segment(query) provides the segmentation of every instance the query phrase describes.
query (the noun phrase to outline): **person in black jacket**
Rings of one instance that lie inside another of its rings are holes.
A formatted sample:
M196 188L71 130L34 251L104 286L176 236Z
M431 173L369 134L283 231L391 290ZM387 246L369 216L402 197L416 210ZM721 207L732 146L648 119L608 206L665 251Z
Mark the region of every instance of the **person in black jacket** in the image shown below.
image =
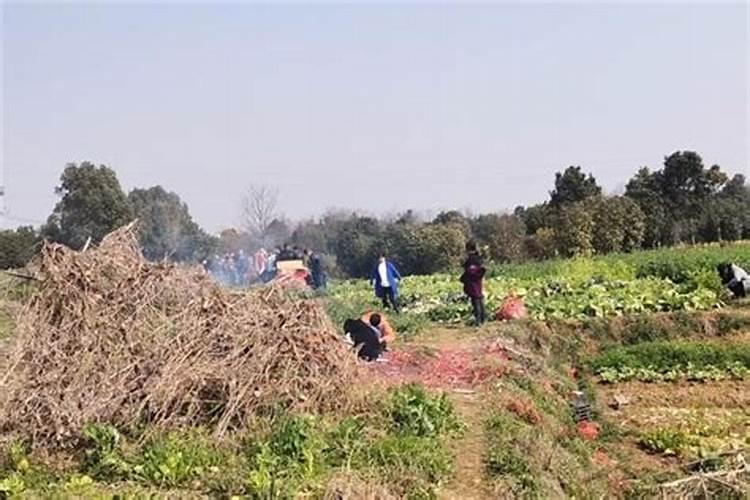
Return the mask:
M466 244L467 258L463 264L464 271L460 278L464 286L464 291L471 301L474 318L477 325L485 323L486 317L482 285L482 281L486 271L479 253L475 242L471 241Z
M347 319L344 324L344 329L345 333L349 334L356 350L358 348L358 356L367 361L376 361L381 354L383 347L382 347L379 336L376 329L367 324L360 319Z

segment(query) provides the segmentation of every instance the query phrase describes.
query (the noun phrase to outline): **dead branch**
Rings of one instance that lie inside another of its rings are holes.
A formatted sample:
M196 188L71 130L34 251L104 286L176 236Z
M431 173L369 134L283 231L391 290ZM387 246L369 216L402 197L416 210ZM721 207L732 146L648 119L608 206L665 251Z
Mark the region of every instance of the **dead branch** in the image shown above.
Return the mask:
M58 244L44 244L39 261L39 275L45 279L20 313L4 371L0 376L0 429L30 439L36 446L63 447L75 445L86 422L108 422L124 429L148 424L165 429L199 425L210 427L218 434L244 429L254 414L282 410L320 412L337 411L347 407L358 368L356 358L340 340L318 303L293 299L284 289L270 288L250 293L232 293L215 284L201 272L167 263L147 263L140 252L132 225L106 236L100 245L80 253Z

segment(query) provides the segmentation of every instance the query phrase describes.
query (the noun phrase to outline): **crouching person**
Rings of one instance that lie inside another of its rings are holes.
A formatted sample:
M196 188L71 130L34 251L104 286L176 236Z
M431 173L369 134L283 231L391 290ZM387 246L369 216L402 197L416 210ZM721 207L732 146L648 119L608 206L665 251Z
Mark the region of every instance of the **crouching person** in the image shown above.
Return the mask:
M720 276L723 285L725 285L733 294L735 298L745 298L750 292L750 276L745 270L733 263L722 263L717 266L717 270Z
M392 344L396 339L396 333L386 317L386 315L370 311L368 311L361 318L364 322L377 329L379 337L384 348L385 348L387 344Z
M382 353L383 348L381 342L378 330L360 319L347 319L344 324L344 331L357 351L359 357L366 361L374 361L378 359Z

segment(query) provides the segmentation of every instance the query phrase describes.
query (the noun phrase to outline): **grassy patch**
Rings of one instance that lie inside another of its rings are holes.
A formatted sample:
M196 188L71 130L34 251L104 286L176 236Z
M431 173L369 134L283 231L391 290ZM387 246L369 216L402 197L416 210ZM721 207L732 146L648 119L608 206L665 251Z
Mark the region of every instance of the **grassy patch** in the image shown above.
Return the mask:
M497 498L585 498L607 491L608 486L599 477L591 459L595 446L581 438L578 434L566 396L574 385L563 373L556 373L558 380L539 383L537 379L520 373L509 376L499 382L496 393L491 395L488 407L490 412L485 421L486 450L484 459L485 471Z
M715 342L650 342L608 350L590 362L590 367L596 372L608 368L620 369L625 368L646 368L658 371L665 371L690 365L696 368L714 367L719 368L727 368L737 364L750 368L750 345L744 344L723 344Z
M589 363L590 368L604 382L611 383L630 380L637 380L647 382L673 382L683 380L698 381L732 379L742 379L750 376L750 344L724 344L713 342L674 342L653 342L618 348L608 350Z
M693 439L686 433L679 429L667 428L661 428L643 433L639 439L639 444L649 452L667 455L675 455L679 454L687 447L697 444L697 441Z
M423 437L432 437L460 429L460 427L452 405L448 400L446 395L432 396L422 387L416 384L409 384L393 391L388 411L389 417L393 430L398 433Z
M219 441L202 429L177 432L160 432L151 430L148 436L126 436L107 424L89 424L83 431L85 439L74 455L73 463L63 471L31 458L20 442L9 445L0 466L0 496L32 492L41 496L68 491L89 491L125 484L156 491L173 491L222 497L241 495L253 498L290 498L302 496L322 497L332 480L343 475L355 475L362 478L380 478L380 490L400 497L429 498L434 496L436 487L452 473L453 457L446 442L451 433L460 427L452 406L444 395L434 395L415 385L393 389L383 402L369 413L345 418L336 421L307 415L281 415L272 420L258 419L255 433Z

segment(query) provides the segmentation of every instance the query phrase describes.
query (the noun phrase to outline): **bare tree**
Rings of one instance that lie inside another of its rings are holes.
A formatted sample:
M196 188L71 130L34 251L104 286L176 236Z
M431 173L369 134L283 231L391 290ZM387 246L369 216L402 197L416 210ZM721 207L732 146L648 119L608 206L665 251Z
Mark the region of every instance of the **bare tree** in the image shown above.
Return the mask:
M274 221L280 219L278 208L278 189L263 185L251 185L246 192L242 200L242 214L244 227L254 239L264 246L267 246L273 242L268 241L270 236L269 231Z

